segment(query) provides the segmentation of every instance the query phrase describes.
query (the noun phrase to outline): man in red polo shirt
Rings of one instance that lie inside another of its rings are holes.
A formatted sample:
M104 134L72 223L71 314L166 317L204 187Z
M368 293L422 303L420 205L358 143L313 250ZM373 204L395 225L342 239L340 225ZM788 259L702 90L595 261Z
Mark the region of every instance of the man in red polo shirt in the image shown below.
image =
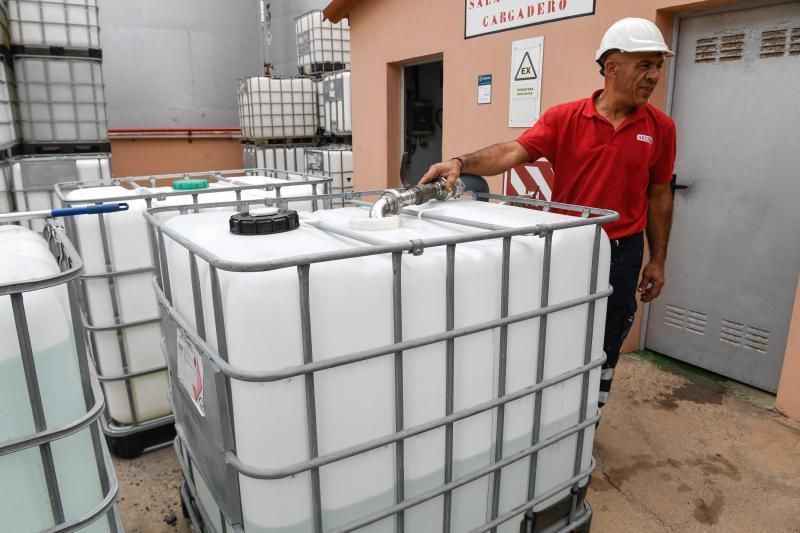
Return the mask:
M622 343L632 325L637 306L636 293L638 288L642 302L649 302L658 296L664 284L664 269L672 212L671 178L675 156L675 125L669 117L647 102L659 80L665 57L672 55L656 25L645 19L625 18L613 24L605 34L595 56L606 84L589 98L553 106L533 126L514 141L495 145L432 166L419 182L425 183L439 176L445 177L451 187L460 174L496 175L518 165L544 157L553 165L555 176L552 201L610 209L620 212L620 219L604 226L612 245L610 282L615 291L608 301L604 346L607 360L602 369L599 404L606 404ZM643 256L643 233L646 229L651 258L639 277Z

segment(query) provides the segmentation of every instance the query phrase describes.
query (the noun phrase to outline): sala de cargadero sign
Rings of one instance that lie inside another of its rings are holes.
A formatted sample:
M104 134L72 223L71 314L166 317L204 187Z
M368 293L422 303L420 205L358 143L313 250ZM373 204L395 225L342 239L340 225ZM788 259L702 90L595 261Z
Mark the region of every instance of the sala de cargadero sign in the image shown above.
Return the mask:
M596 0L465 0L465 38L469 38L509 30L516 28L593 14Z

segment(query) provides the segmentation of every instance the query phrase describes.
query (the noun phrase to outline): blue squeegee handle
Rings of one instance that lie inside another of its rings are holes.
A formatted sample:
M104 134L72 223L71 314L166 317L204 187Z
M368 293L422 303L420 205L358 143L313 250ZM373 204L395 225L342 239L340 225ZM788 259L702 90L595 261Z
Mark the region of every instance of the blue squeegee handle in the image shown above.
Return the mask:
M77 207L60 208L52 209L51 214L52 217L59 217L92 214L110 213L129 210L129 205L126 203L108 203L106 204L96 204Z

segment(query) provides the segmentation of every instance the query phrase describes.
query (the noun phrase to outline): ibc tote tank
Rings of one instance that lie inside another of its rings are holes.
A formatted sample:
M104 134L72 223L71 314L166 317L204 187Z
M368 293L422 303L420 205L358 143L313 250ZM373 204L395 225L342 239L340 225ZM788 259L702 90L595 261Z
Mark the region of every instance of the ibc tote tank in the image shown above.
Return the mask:
M265 16L264 27L263 37L265 45L265 62L271 63L272 74L278 76L289 76L297 73L298 65L298 55L295 19L301 15L311 11L324 9L328 5L328 0L304 0L278 1L262 0L262 4L269 4L269 9L264 11Z
M349 71L343 71L324 76L320 83L322 84L322 100L324 104L324 114L320 115L321 119L320 123L326 133L334 135L352 135L352 117L351 77Z
M423 239L459 239L480 231L469 225L445 223L409 216L375 230L362 230L366 209L349 208L314 212L291 231L259 235L232 234L239 224L223 213L202 213L173 217L164 225L173 317L179 317L194 334L201 330L210 348L224 353L228 363L238 371L277 372L393 344L400 339L418 339L444 331L486 323L501 317L504 255L502 239L462 243L449 252L443 245L395 258L387 252L341 258L356 250ZM539 318L510 325L505 341L499 328L487 328L454 340L452 360L445 342L432 342L402 351L402 408L397 406L397 364L393 353L302 375L261 383L230 379L231 419L238 462L253 470L290 468L395 433L399 408L402 428L415 427L496 399L499 381L509 395L536 384L539 364L545 381L584 366L588 304L567 308L547 317L544 360L535 358L540 328ZM453 423L451 461L447 459L448 429L441 427L404 439L403 466L399 471L396 445L390 444L277 479L255 479L243 473L238 478L240 494L213 481L223 458L209 456L207 439L220 442L208 413L199 416L184 382L173 380L177 425L207 491L202 503L209 517L220 516L218 507L240 508L245 531L313 531L315 505L321 510L322 530L339 527L396 503L397 472L404 472L405 500L432 489L476 471L492 463L499 414L492 408ZM588 377L586 410L580 418L582 375L576 375L542 391L540 414L534 417L534 397L526 396L505 406L503 458L530 447L535 418L540 442L596 415L606 300L598 300L590 327L592 369ZM549 273L549 303L563 303L590 294L593 250L597 246L597 292L608 288L609 247L607 238L590 224L554 232ZM547 238L519 235L510 242L508 315L540 309ZM431 211L441 216L511 228L576 221L573 217L481 202L462 201L431 205ZM594 427L588 424L581 450L576 450L578 439L575 433L539 451L535 495L542 497L574 476L576 452L583 472L590 463ZM464 533L489 521L492 476L483 476L452 491L452 531ZM529 461L523 460L504 468L497 498L501 514L527 502ZM407 531L441 531L446 512L442 496L405 511ZM188 250L227 262L212 275L206 260L197 259L202 311L195 310ZM393 271L402 270L399 308L393 302ZM567 487L538 502L538 511L569 494ZM369 525L364 531L394 531L391 517ZM500 346L506 343L505 374L499 372ZM172 356L173 374L181 375L181 359ZM515 531L519 523L506 522L500 530ZM396 330L396 309L401 309L401 331ZM289 268L257 268L272 262ZM206 396L205 405L218 405L218 399ZM224 346L217 333L225 331Z
M165 365L160 345L162 335L157 304L152 289L152 249L147 225L141 213L151 205L157 207L171 205L192 204L194 192L199 203L210 203L236 200L235 188L239 185L288 185L289 181L263 177L254 178L240 177L210 184L204 179L176 180L171 187L139 187L131 189L116 185L103 185L96 181L93 186L82 186L63 193L64 202L71 206L118 201L129 203L129 210L109 216L83 216L69 220L70 228L85 264L86 277L83 281L85 313L90 326L99 327L116 324L119 328L89 332L90 345L101 376L119 376L128 373L152 369ZM130 398L126 381L112 381L103 383L110 419L108 423L112 431L118 431L131 424L140 425L167 415L171 412L167 399L167 378L165 370L130 379ZM313 194L310 184L283 188L283 195L288 197ZM251 189L240 192L243 198L275 197L275 192ZM223 192L196 194L201 190L225 187ZM294 202L291 207L310 209L310 204ZM174 196L159 197L166 193Z
M0 450L13 441L30 440L48 430L72 428L89 413L89 403L98 399L87 397L89 374L78 358L84 356L76 350L72 311L64 282L55 284L62 271L42 236L14 225L0 227L0 291L10 295L0 296L0 443ZM117 531L116 516L99 517L109 508L102 509L104 498L114 498L107 492L113 476L105 447L101 441L95 415L84 429L65 432L66 437L56 440L45 437L40 444L0 455L0 513L4 531L31 532L46 530L88 517L94 522L78 530L95 533ZM44 279L46 288L19 292L12 286L23 283ZM21 322L14 305L24 306L27 333L20 333ZM30 352L20 347L29 342Z

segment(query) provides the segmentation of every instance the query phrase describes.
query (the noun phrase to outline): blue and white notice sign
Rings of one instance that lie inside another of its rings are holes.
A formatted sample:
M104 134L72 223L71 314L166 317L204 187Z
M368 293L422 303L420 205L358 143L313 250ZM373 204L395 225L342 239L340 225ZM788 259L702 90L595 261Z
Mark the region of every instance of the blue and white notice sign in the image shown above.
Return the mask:
M492 88L492 74L482 74L478 76L478 83L477 104L491 104Z

